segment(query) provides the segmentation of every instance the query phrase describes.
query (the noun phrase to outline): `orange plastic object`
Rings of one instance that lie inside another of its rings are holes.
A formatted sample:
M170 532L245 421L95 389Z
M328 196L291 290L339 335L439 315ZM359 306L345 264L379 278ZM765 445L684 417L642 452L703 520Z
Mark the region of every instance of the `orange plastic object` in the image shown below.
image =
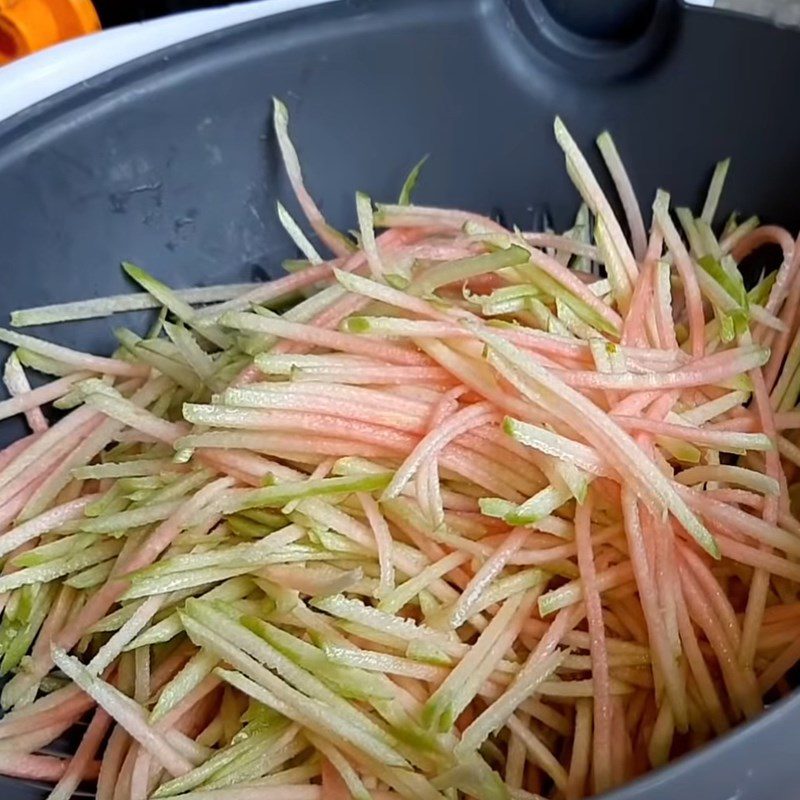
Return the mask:
M0 0L0 65L22 56L74 37L100 30L100 22L91 0Z

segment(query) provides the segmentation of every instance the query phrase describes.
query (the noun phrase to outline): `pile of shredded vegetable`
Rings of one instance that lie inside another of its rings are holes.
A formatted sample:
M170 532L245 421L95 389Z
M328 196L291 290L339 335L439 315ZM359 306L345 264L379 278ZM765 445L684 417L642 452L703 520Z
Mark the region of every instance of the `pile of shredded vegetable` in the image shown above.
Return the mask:
M583 204L566 232L511 230L480 214L410 205L418 164L394 206L356 195L358 230L344 235L329 226L305 188L284 105L275 102L275 128L290 182L324 257L281 205L278 216L303 257L287 263L288 276L266 284L173 291L135 266L124 267L145 293L18 311L14 328L161 306L159 320L145 338L122 328L113 358L85 354L14 331L0 331L0 339L15 348L4 373L11 398L0 403L0 419L25 413L32 432L0 452L0 671L3 675L0 774L54 782L51 799L65 800L84 782L96 782L97 800L417 800L579 798L617 786L721 735L790 689L785 675L800 658L800 525L792 511L800 485L800 249L784 229L732 216L722 228L713 224L728 164L717 165L700 216L656 194L649 234L616 147L606 133L597 142L626 218L622 223L561 120L554 131ZM775 269L747 290L738 263L764 244L782 250ZM80 720L89 721L72 758L47 748ZM27 369L56 377L31 390ZM41 408L51 403L66 413L52 424Z

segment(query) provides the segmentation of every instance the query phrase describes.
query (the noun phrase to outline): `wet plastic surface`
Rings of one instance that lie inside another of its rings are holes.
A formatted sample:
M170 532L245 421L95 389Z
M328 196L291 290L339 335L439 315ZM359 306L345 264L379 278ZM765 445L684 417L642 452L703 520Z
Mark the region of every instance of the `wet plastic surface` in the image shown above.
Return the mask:
M354 224L353 193L360 188L378 199L394 199L409 168L425 153L431 154L417 189L417 201L485 210L501 207L507 221L526 225L546 208L558 226L566 224L578 204L552 136L552 117L560 113L583 146L605 127L612 130L644 205L661 184L681 203L697 203L716 160L731 155L733 162L721 213L736 209L796 228L800 218L796 189L800 172L800 150L797 146L798 85L788 77L800 70L800 40L796 33L714 12L681 9L669 2L654 2L656 16L630 36L590 38L573 33L549 16L542 0L361 0L281 15L174 47L101 76L0 124L0 318L13 308L129 291L118 264L131 259L177 287L278 275L281 259L293 253L274 216L275 199L289 196L268 122L272 95L282 96L290 108L292 130L311 190L337 227ZM794 800L798 773L800 698L792 698L714 745L612 795L618 800L669 800L683 796L717 800ZM105 353L113 347L112 324L147 325L140 316L60 326L45 333L65 343ZM40 795L15 783L0 783L3 800L22 800ZM13 423L0 426L0 442L21 431Z

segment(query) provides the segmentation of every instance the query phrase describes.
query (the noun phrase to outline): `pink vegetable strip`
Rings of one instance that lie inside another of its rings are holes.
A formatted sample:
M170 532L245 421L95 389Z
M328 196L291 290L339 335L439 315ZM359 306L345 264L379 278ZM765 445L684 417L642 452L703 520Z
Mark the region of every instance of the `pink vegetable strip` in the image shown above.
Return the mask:
M81 408L54 425L27 448L10 461L0 474L0 507L35 478L44 477L62 459L73 450L80 441L100 423L101 417L92 410L87 408Z
M7 530L10 525L16 520L18 515L35 494L44 482L44 478L36 478L25 487L21 489L8 500L0 507L0 530ZM13 567L9 564L3 566L3 573L6 575L8 570Z
M596 574L591 536L592 495L591 490L585 502L577 508L575 520L575 533L578 563L582 575L583 589L589 632L591 638L592 678L594 686L594 726L592 730L592 762L594 766L594 790L600 794L613 786L609 770L611 763L612 714L608 660L600 592L596 584Z
M435 457L447 444L463 433L484 424L491 422L499 422L502 418L487 404L475 404L451 416L446 422L421 439L395 474L391 482L383 492L382 499L384 500L396 497L418 468L428 459Z
M393 550L393 542L390 530L375 500L369 494L361 492L357 495L371 529L374 535L380 570L380 581L378 589L378 596L382 597L394 588L395 580L395 574Z
M44 533L54 530L69 521L81 516L86 506L98 498L99 494L89 494L51 509L0 535L0 556L5 555L25 543L34 540Z
M55 663L110 715L127 730L129 734L157 758L172 775L181 775L191 770L192 764L171 745L166 738L157 732L146 723L143 712L135 702L109 684L95 678L75 660L65 654L63 650L54 647L52 653Z
M797 334L798 328L796 316L796 310L800 301L800 276L796 267L795 274L790 286L789 293L779 317L786 327L778 335L777 342L773 343L770 361L765 371L765 379L768 388L771 392L779 377L780 371L790 343ZM795 259L800 259L800 247L795 246Z
M704 590L733 647L738 648L741 643L741 629L734 610L729 603L717 581L700 557L688 547L680 546L680 552L681 558L694 575L694 579Z
M650 636L654 659L659 671L678 729L685 729L688 725L685 691L678 673L678 667L668 640L662 617L655 602L655 598L648 588L653 582L646 556L637 499L630 489L624 489L622 495L622 505L625 523L625 527L632 564Z
M112 721L111 717L101 709L97 709L69 765L48 797L48 800L69 800L90 768L93 760L100 748Z
M576 800L584 795L592 757L592 708L589 700L583 700L576 703L576 713L573 746L570 762L569 775L566 793L567 800Z
M717 735L727 731L730 726L726 713L723 708L700 646L682 592L677 598L677 613L679 629L682 643L689 667L692 673L706 711Z
M753 673L747 667L740 667L732 647L721 626L708 609L702 593L686 570L681 568L681 579L690 614L706 635L715 653L727 687L739 710L749 718L760 712L762 705Z
M605 132L597 138L597 143L616 188L626 216L631 237L633 253L637 261L644 261L647 245L647 241L642 214L631 181L610 135Z
M621 340L621 344L645 348L647 344L647 336L645 324L646 315L652 302L654 266L652 261L647 261L643 266L638 280L635 285L630 306L624 322Z
M794 639L768 666L758 677L759 688L762 693L766 693L775 686L778 682L800 659L800 639Z
M40 437L41 433L32 433L22 438L17 440L0 450L0 470L3 470L8 463L35 442Z
M749 667L753 665L759 631L761 627L769 589L769 575L764 569L756 569L750 585L741 641L740 658L743 664ZM765 454L766 474L780 485L782 497L787 497L785 476L781 467L779 452L776 448L777 436L774 414L763 375L761 370L753 370L751 374L754 390L754 400L763 431L773 444L773 448ZM778 517L778 499L774 496L770 495L765 497L762 515L764 520L771 524L776 524ZM778 289L777 280L773 293Z
M341 259L335 259L328 262L310 267L298 273L289 275L267 282L254 288L234 299L209 306L196 312L196 316L199 321L205 318L211 321L223 313L230 311L235 311L266 303L292 294L325 280L331 276L337 265L343 266Z
M463 591L451 614L450 623L453 628L457 628L472 616L473 610L481 596L486 590L489 585L522 546L529 535L529 531L524 528L516 528L508 536L504 537L503 543L483 564Z
M730 449L734 451L747 449L766 450L770 447L769 440L762 434L742 434L715 429L711 430L648 419L643 417L634 417L615 415L614 420L621 427L627 430L636 430L685 440L698 444L721 449Z
M184 408L185 416L200 424L222 425L228 427L263 430L292 430L306 434L324 434L334 431L357 442L389 448L395 452L410 453L418 443L417 437L377 425L318 414L294 412L279 412L244 409L231 409L194 406ZM461 446L451 442L445 445L440 454L440 464L489 489L512 500L520 495L497 478L504 468L496 463L490 471L478 459L469 456ZM510 476L511 483L516 483L515 478ZM194 443L189 438L184 444Z
M65 347L40 340L28 335L0 328L0 340L13 346L26 348L36 352L43 352L48 356L73 367L78 371L86 371L116 376L131 377L147 377L150 369L146 366L131 364L118 359L95 356L76 351Z
M429 364L428 359L416 352L399 346L370 340L360 336L338 332L300 323L296 323L246 312L229 312L220 319L222 323L248 332L279 336L306 344L374 358L394 364L413 366L425 366Z
M10 777L28 780L54 782L59 781L69 768L70 760L46 755L35 755L19 753L0 755L0 774ZM80 779L91 780L97 776L99 769L99 764L91 761L84 769Z
M669 214L668 206L669 202L669 195L659 195L653 207L654 219L663 234L665 243L674 255L676 267L682 283L689 320L689 330L692 355L696 358L704 354L704 329L705 325L701 295L695 271L688 252Z
M283 158L292 187L305 214L312 227L326 245L338 256L346 256L350 252L343 239L329 227L316 204L305 187L299 161L294 147L288 135L288 112L285 106L278 100L274 98L274 122L279 144Z
M586 371L566 372L560 376L568 385L583 388L621 389L630 391L665 390L675 388L689 388L717 384L763 364L768 354L763 348L743 347L740 351L732 350L698 359L686 366L671 372L643 374L622 373L618 374Z
M778 226L767 225L757 228L738 242L732 250L733 256L738 262L762 245L774 243L781 247L783 254L783 260L765 308L768 313L777 314L786 297L800 262L795 252L795 242L791 235L784 229Z
M4 371L3 380L12 399L20 397L27 397L29 404L32 389L24 370L15 353L7 360ZM29 426L33 432L42 432L48 428L49 424L40 407L41 402L48 402L44 400L23 410ZM0 418L3 418L3 403L0 403ZM5 413L8 414L8 406L6 401ZM55 399L51 397L47 399Z
M26 505L22 515L25 519L38 514L53 500L72 478L72 468L81 466L93 458L118 435L124 424L136 424L136 420L145 420L144 428L163 431L166 427L171 431L171 435L177 436L182 428L156 418L139 406L148 406L163 390L163 382L157 379L146 383L133 393L130 400L114 396L115 392L108 397L104 394L93 394L86 398L87 406L93 398L110 401L114 408L114 416L120 418L106 420L97 425L47 478L34 500ZM155 428L146 424L154 420L159 424ZM101 406L100 410L108 413L108 409Z
M40 699L30 706L6 715L0 722L0 739L32 732L46 725L54 725L64 723L66 727L77 721L95 703L73 686L68 686Z
M44 727L32 732L0 740L0 752L11 753L33 753L45 747L54 741L70 727L70 723L59 723Z

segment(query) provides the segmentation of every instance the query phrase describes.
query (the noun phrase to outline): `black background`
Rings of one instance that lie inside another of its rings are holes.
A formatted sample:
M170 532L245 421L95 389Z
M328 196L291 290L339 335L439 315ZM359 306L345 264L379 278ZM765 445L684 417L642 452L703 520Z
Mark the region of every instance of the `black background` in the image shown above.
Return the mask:
M140 21L182 11L224 5L218 0L93 0L104 27Z

